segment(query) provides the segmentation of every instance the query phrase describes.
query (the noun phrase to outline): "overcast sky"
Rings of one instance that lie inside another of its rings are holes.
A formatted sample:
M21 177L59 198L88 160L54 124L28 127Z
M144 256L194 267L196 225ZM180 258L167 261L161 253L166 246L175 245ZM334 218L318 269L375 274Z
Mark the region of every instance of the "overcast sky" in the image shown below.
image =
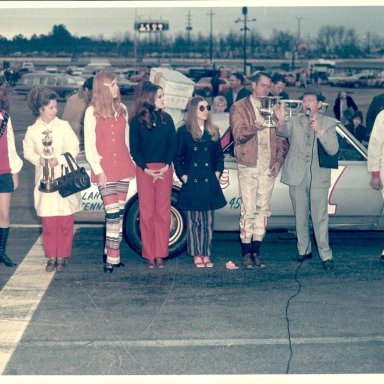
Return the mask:
M72 35L81 36L103 36L107 38L120 36L127 32L133 33L135 15L142 20L161 20L170 22L170 33L185 32L189 10L191 18L192 33L202 32L206 36L209 32L209 10L213 10L213 30L215 34L230 31L240 31L242 23L236 24L235 19L242 18L241 6L248 5L248 19L256 18L256 22L249 22L248 27L268 37L274 29L298 33L299 24L301 37L305 40L305 36L316 36L319 28L327 25L342 26L355 29L360 37L365 37L368 31L384 37L384 6L378 6L379 0L354 1L326 0L305 1L306 6L301 6L303 0L260 0L254 1L246 0L238 3L239 7L232 7L236 1L190 1L182 1L68 1L0 1L2 24L0 34L9 39L19 33L29 38L32 34L46 34L52 30L53 25L64 24ZM289 8L284 4L292 4Z

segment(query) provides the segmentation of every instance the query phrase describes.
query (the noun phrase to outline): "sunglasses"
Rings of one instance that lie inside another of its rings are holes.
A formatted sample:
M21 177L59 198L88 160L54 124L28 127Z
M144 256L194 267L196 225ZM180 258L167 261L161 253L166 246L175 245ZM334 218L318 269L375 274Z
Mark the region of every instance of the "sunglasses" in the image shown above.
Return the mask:
M204 112L206 109L208 112L211 111L211 107L210 105L204 106L205 105L200 105L198 109L200 110L198 111Z

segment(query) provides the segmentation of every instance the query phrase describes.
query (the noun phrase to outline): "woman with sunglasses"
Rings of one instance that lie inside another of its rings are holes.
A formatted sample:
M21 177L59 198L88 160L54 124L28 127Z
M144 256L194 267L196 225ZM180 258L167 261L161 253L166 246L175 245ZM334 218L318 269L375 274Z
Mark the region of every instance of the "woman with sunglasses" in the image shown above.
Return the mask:
M134 108L130 122L130 148L132 156L137 165L136 170L137 188L139 200L140 226L143 258L147 260L147 265L150 269L164 267L164 259L169 255L169 241L171 218L171 197L173 178L172 162L174 158L176 146L176 133L174 123L171 116L163 110L164 106L164 93L162 88L148 81L143 81L136 88L134 99Z
M195 267L214 267L210 259L212 236L214 220L214 210L224 207L226 203L219 181L224 168L224 159L220 141L219 129L211 123L211 108L206 99L197 95L190 100L187 109L186 124L177 131L177 146L174 164L177 175L183 183L178 202L178 207L186 212L188 223L187 242L188 252L194 259Z

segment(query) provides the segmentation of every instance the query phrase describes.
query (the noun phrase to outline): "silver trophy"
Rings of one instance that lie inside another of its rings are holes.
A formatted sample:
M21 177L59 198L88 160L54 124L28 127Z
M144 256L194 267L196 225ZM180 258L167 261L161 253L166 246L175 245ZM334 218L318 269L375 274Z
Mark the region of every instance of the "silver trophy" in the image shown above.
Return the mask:
M285 100L280 100L280 104L283 106L285 114L285 120L287 120L298 113L301 110L302 106L302 102L301 100L297 100L283 99Z
M260 110L261 114L265 120L263 124L264 127L272 128L277 126L277 123L276 119L273 119L275 106L278 104L280 97L276 96L266 96L260 98L261 104Z
M323 114L327 111L329 104L327 103L322 102L322 105L319 110L319 113Z
M43 177L40 181L39 189L41 192L48 193L54 192L58 190L57 182L54 176L54 167L49 166L49 160L54 158L54 151L52 145L52 140L51 131L47 129L43 133L44 136L42 140L43 148L43 152L42 157L44 160L43 173Z

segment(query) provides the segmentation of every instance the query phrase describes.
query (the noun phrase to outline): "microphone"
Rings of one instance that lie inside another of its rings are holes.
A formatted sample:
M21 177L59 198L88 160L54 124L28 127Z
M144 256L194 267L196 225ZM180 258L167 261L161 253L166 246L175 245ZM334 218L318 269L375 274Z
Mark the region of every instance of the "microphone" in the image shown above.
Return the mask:
M308 107L305 111L305 115L306 117L310 117L311 111L310 107L309 109Z

